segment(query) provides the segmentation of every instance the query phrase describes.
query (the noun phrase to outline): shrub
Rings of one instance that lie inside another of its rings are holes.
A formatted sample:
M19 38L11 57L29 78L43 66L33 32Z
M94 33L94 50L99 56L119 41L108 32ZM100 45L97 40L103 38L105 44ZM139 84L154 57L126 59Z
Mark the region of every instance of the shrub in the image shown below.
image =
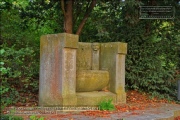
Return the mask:
M38 74L38 68L39 66L34 58L36 54L35 53L33 49L34 48L29 47L17 49L15 46L9 47L8 47L4 44L3 43L0 56L1 58L0 64L1 66L1 70L0 68L1 74L0 78L1 80L1 87L0 91L1 99L1 105L4 107L8 105L16 103L18 101L22 101L24 100L19 98L22 97L24 96L20 96L20 93L37 93L38 89L38 81L36 78L36 77Z
M1 115L1 120L23 120L23 118L18 116L8 115Z

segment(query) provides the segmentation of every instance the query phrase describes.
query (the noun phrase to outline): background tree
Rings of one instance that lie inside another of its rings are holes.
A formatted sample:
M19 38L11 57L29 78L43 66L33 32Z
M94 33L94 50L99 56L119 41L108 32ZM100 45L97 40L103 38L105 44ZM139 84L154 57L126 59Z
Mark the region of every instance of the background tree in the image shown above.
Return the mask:
M89 16L93 9L96 4L96 0L86 1L82 1L84 2L77 0L61 0L61 6L64 16L64 31L68 33L73 33L73 25L80 16L79 15L80 12L82 14L81 8L85 6L86 12L85 10L84 15L80 24L79 25L79 26L76 32L77 35L81 35L80 34ZM74 19L74 16L75 12L72 11L75 10L76 10L76 14ZM83 4L84 3L86 4Z

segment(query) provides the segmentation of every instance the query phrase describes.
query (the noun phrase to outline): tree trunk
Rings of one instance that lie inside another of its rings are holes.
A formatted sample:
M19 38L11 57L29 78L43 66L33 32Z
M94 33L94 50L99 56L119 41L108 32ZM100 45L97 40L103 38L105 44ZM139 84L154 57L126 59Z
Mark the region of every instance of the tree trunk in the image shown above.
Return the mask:
M61 0L61 7L63 11L64 17L64 32L68 33L72 33L72 31L73 27L72 29L73 23L73 13L72 15L73 11L73 2L75 1L71 0L67 0L69 1L63 0Z
M85 23L87 20L94 7L96 4L96 0L92 0L90 5L89 8L88 7L85 13L84 17L78 28L77 32L75 33L78 35L80 35L83 28L85 24Z
M64 32L69 33L71 33L72 35L73 31L73 8L74 0L61 0L61 6L64 16ZM80 35L81 32L84 26L84 25L93 9L96 4L96 0L92 0L90 5L88 6L87 7L86 11L84 15L84 17L80 24L76 33L78 35Z

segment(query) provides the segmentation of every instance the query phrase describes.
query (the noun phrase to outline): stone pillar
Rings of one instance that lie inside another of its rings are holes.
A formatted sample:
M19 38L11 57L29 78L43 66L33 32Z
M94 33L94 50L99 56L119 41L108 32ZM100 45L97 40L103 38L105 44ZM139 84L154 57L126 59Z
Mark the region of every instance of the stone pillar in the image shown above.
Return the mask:
M55 106L72 105L76 105L77 103L76 90L76 52L78 45L78 35L74 35L65 33L60 33L62 34L57 34L45 35L41 37L40 44L40 72L39 93L39 106Z
M180 100L180 80L178 80L178 100Z
M99 70L99 62L100 56L99 58L100 44L98 43L92 43L92 70Z
M115 82L116 80L115 88L115 92L117 95L117 102L120 103L126 103L126 99L125 86L125 59L127 52L127 44L125 43L118 43L118 51L116 55L116 75Z

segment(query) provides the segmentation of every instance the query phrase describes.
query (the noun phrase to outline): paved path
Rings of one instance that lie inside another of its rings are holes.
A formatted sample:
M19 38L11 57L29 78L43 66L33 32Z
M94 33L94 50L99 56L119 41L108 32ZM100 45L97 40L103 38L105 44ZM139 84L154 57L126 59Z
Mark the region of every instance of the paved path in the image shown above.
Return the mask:
M64 118L60 120L64 120L95 120L174 120L175 117L180 116L180 105L174 104L163 104L159 106L161 107L149 108L145 110L137 110L130 112L123 112L112 113L109 118L95 117L91 116L77 115L73 115L68 118ZM55 119L51 118L53 119L51 120L57 120Z
M114 112L108 115L110 116L106 117L90 116L88 115L80 114L80 112L71 112L73 113L65 112L61 112L57 114L39 114L39 116L43 116L49 120L174 120L174 118L180 116L180 104L159 104L159 107L156 107L150 106L147 108L143 110L138 110L123 112ZM22 116L26 119L24 120L29 120L29 116L31 115L19 115Z

